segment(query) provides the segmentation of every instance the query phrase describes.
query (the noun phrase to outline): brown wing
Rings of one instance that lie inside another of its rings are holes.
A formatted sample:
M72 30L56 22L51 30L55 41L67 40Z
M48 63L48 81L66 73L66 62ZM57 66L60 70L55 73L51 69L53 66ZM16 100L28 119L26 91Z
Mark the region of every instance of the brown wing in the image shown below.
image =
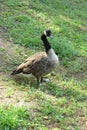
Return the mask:
M22 70L20 71L27 74L32 73L32 74L37 72L37 69L36 69L39 65L39 67L42 65L40 65L43 61L47 59L47 57L46 53L42 52L38 52L40 53L37 53L34 55L26 59L22 64L18 66L17 71L18 71Z
M28 66L29 68L28 69L30 69L31 72L35 77L40 77L45 75L51 72L50 71L52 71L54 67L54 64L50 58L48 58L48 56L45 53L44 54L42 54L36 57L36 60L34 60L32 64L29 64L29 66ZM27 72L29 72L27 71ZM26 69L27 70L27 69Z

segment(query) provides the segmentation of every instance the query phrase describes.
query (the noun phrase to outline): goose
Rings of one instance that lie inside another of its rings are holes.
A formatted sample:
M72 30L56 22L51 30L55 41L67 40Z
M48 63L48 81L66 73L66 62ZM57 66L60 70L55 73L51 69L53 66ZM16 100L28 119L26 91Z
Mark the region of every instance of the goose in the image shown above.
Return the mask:
M15 75L20 73L27 74L31 74L35 76L37 80L37 86L39 86L40 82L41 80L42 82L43 76L44 76L50 73L55 67L56 66L59 64L59 59L55 52L51 46L47 38L48 37L50 37L52 33L50 29L48 29L44 31L41 36L41 39L44 45L45 49L45 51L43 52L39 52L29 57L21 64L11 73L11 75Z

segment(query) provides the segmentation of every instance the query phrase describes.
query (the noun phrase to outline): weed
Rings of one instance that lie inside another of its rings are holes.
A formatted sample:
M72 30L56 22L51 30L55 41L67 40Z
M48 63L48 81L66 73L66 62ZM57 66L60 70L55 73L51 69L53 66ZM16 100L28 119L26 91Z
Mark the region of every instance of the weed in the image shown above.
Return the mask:
M21 128L25 126L27 123L27 119L30 119L31 118L31 114L30 113L27 109L27 108L23 106L24 107L19 108L12 106L11 106L4 105L0 107L0 129L4 130L5 129L9 129L7 130L11 129L14 130L12 129L17 129L18 127L22 127Z

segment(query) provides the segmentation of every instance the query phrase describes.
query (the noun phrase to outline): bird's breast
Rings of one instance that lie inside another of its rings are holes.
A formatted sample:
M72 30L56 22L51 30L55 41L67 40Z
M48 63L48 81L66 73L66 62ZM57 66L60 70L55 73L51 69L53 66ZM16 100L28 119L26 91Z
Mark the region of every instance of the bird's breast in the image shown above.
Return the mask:
M53 49L50 49L48 53L48 57L51 61L51 63L55 64L53 65L58 65L59 63L59 59L57 55L55 53Z

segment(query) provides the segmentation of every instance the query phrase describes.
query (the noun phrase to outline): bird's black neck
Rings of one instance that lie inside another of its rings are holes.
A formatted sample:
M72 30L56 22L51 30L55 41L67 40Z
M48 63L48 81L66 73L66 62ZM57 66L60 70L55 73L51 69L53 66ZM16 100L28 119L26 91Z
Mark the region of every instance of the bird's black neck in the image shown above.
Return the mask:
M43 34L42 34L41 38L44 44L46 51L47 54L48 52L51 48L51 46L47 39L47 37Z

